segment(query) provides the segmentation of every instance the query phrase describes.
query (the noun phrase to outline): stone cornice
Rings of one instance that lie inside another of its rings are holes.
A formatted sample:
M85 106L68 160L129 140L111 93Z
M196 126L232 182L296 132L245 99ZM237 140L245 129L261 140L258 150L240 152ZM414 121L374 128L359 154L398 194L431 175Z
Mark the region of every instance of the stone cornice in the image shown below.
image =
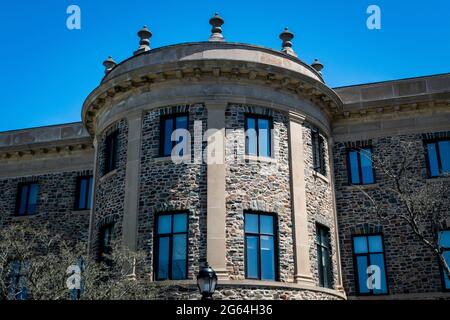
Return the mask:
M342 102L336 93L321 82L299 73L288 70L281 67L270 66L260 63L251 63L239 61L219 60L199 60L197 61L183 61L179 62L140 68L112 79L103 83L90 94L83 106L83 122L90 134L94 135L94 120L97 113L111 102L120 100L121 96L125 96L131 92L144 92L152 90L156 85L171 81L182 82L221 81L237 81L262 84L277 90L281 90L297 95L302 99L307 99L327 113L336 114L342 107Z

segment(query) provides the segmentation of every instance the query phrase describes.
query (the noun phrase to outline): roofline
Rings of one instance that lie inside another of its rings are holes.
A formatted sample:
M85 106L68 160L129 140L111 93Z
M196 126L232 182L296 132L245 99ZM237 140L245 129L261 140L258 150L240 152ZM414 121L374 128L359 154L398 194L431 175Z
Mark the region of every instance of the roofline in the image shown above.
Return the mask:
M380 81L376 82L371 82L353 85L342 86L338 87L334 87L331 89L335 90L349 88L353 87L357 87L373 85L391 83L412 80L418 79L422 79L435 77L446 76L450 76L450 72L446 73L434 74L429 75L404 78L389 80Z
M83 122L81 121L76 121L78 122L74 122L55 124L47 125L32 127L28 127L19 129L15 129L3 131L0 131L0 134L11 133L19 132L24 131L29 131L33 130L49 128L67 126L79 124L83 125Z

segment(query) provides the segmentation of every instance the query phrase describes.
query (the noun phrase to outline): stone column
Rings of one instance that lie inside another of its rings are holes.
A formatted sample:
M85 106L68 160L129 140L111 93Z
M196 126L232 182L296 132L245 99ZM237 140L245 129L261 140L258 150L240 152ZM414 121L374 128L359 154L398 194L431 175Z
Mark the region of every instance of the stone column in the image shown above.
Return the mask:
M295 273L294 278L295 282L307 285L315 285L312 277L310 265L310 251L308 229L308 218L306 202L305 162L303 135L303 123L305 119L302 115L291 112L289 115L289 143L290 157L291 179L291 194L292 200L293 220L295 251Z
M226 182L225 147L225 110L227 106L227 101L212 100L205 102L208 115L208 130L214 130L209 135L213 140L213 144L208 143L208 148L214 148L215 153L213 157L207 149L207 154L206 158L207 162L207 260L209 264L215 271L219 280L228 280L228 274L226 266Z
M131 250L137 250L137 230L139 202L140 161L142 129L142 112L127 115L128 129L127 162L126 167L125 192L124 207L123 230L123 244Z
M335 285L336 290L345 293L343 285L342 273L341 260L339 238L339 234L337 212L336 204L335 187L334 162L333 149L334 142L331 136L328 140L328 152L330 172L330 186L332 191L333 203L333 209L335 229L335 241L337 264L337 282Z
M90 218L88 238L88 252L91 253L94 245L93 242L95 238L94 233L96 231L95 220L95 205L96 201L97 183L99 178L98 167L98 139L96 135L93 140L94 152L94 162L93 177L93 181L91 203Z

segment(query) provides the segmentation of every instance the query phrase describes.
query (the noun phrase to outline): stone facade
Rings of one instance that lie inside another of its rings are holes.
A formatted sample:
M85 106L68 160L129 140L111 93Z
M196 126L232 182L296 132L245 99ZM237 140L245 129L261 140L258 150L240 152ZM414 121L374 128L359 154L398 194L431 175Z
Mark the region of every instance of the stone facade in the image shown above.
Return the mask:
M400 220L381 221L367 210L363 196L356 187L348 185L346 149L350 144L367 143L373 146L375 154L381 151L396 154L399 140L414 142L419 163L415 170L426 179L423 134L450 136L450 75L332 89L325 84L320 72L286 51L280 52L255 46L222 42L208 42L173 46L151 50L142 47L133 57L117 65L109 60L105 77L83 105L83 123L55 127L0 133L0 218L4 226L27 218L38 224L48 223L53 229L74 241L89 241L90 248L97 251L99 230L107 224L114 223L114 236L132 249L144 250L148 255L146 272L153 280L155 252L155 222L158 214L176 211L188 212L188 274L186 280L165 282L154 298L169 299L199 299L194 280L202 264L208 261L219 274L219 286L215 296L220 299L314 299L318 300L356 298L351 235L376 231L384 234L389 287L389 295L383 298L450 298L449 293L442 293L439 266L432 255ZM276 281L246 280L244 213L252 211L273 214L276 218ZM160 157L161 115L188 113L191 158L189 163L174 164L171 158ZM245 117L248 113L272 118L271 157L245 156ZM39 181L38 215L18 218L14 214L18 182ZM318 226L326 227L330 236L331 288L320 288L317 243ZM91 212L73 212L76 177L87 173L94 175L94 192ZM105 137L117 131L117 168L105 174ZM319 133L323 141L325 175L315 171L313 161L312 131ZM215 136L215 152L224 163L207 163L205 135L211 128L224 133L224 137ZM392 197L386 191L386 179L376 171L377 183L367 188L368 192L384 199Z

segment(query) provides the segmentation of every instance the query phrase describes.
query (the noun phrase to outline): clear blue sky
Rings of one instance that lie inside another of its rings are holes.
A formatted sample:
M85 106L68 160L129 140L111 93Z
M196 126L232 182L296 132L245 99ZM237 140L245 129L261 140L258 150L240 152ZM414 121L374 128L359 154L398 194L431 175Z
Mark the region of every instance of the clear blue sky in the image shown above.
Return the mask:
M189 0L166 0L162 1L144 0L69 0L22 1L4 0L0 7L0 60L2 64L0 80L1 108L0 131L78 121L83 100L98 84L103 74L102 61L111 54L118 63L131 55L138 45L136 31L146 23L154 34L151 43L153 48L177 43L206 40L210 33L209 18L216 10L225 18L224 33L228 41L251 43L276 49L280 48L279 34L286 25L295 33L294 48L303 61L310 62L317 57L325 64L324 74L327 82L331 87L450 72L450 1L446 0L377 0L313 1L291 0L276 1L258 0ZM366 28L366 9L371 3L382 7L382 30L372 32ZM73 3L81 7L82 30L69 31L66 27L66 8Z

